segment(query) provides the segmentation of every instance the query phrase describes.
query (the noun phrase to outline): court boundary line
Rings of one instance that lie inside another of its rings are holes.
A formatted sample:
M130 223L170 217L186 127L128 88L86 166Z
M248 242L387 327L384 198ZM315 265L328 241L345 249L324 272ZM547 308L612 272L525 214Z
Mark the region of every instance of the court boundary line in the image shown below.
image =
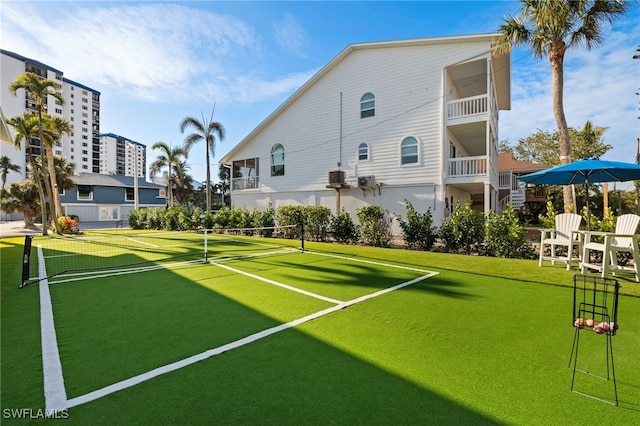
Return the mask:
M56 332L54 321L53 310L45 264L41 244L37 246L38 257L38 266L40 277L43 277L39 284L41 327L41 339L45 404L46 410L61 410L66 408L67 398L66 391L60 358Z
M52 305L42 247L38 246L39 268L40 274L45 277L40 283L41 327L45 404L46 410L62 410L78 406L98 399L166 374L254 342L277 333L297 326L370 299L372 299L427 279L439 274L438 272L430 271L403 266L314 252L312 254L322 255L341 259L421 272L426 272L426 274L390 287L346 301L337 301L280 283L252 274L246 273L227 266L214 263L213 264L250 277L256 279L285 287L290 290L301 292L309 296L322 298L326 301L332 301L335 305L297 319L258 332L234 341L159 367L76 397L69 399L67 397L55 330Z

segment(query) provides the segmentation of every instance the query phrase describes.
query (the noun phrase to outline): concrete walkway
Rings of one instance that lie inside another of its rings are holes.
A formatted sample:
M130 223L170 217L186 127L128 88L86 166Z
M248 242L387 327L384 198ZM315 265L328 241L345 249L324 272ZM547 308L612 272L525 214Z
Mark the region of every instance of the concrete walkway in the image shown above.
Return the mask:
M41 224L36 223L33 227L25 227L23 220L17 220L15 221L0 221L0 238L15 237L30 235L42 235L42 229ZM82 221L79 225L80 230L117 229L116 222L88 222L82 223ZM121 225L125 229L129 228L126 221Z

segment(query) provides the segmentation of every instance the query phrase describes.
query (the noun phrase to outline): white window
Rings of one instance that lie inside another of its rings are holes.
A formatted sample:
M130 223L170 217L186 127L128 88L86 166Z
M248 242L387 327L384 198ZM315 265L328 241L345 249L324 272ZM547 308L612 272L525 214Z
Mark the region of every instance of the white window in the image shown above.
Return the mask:
M369 146L365 143L361 143L358 148L358 161L365 161L369 160Z
M78 185L77 188L77 199L80 200L89 200L89 201L93 200L93 187L89 185Z
M361 97L360 103L361 117L362 118L372 117L375 116L375 97L372 93L368 92Z
M284 147L280 144L275 144L271 150L271 176L285 176L285 152Z
M401 143L401 165L410 164L414 164L418 163L419 156L418 143L417 139L413 137L406 137Z
M251 158L247 159L234 161L232 167L232 190L238 190L258 188L259 182L259 158Z

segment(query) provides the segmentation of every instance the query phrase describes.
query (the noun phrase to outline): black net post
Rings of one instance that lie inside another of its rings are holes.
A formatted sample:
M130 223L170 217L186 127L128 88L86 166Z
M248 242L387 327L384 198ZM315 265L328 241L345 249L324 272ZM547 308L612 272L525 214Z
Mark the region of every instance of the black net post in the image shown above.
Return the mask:
M300 223L301 232L301 250L304 254L305 246L304 248L305 234L304 222L303 219Z
M30 265L31 249L33 236L27 235L25 238L23 254L22 280L19 287L22 288L25 286L29 279L30 271Z

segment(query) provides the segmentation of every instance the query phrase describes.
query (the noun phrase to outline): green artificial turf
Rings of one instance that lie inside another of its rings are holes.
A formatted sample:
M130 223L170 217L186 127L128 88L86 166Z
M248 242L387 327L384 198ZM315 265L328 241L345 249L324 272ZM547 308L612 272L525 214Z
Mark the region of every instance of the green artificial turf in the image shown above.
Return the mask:
M571 374L568 364L573 338L571 273L556 265L539 268L536 261L497 259L316 243L306 243L311 253L264 257L257 262L227 262L230 267L345 301L425 274L318 256L313 251L334 252L361 260L387 262L441 272L434 277L338 311L217 356L69 410L67 422L75 424L212 424L545 424L600 424L623 425L640 424L640 324L640 300L635 282L622 281L624 295L620 299L619 330L613 340L620 407L616 407L570 392ZM66 388L69 398L264 329L325 309L331 304L210 265L193 266L61 284L50 285ZM2 269L1 408L44 408L37 284L18 291L20 279L21 239L0 239ZM606 366L604 336L582 332L581 364L593 370ZM613 383L580 376L576 383L581 390L610 398ZM3 417L2 424L20 422Z

